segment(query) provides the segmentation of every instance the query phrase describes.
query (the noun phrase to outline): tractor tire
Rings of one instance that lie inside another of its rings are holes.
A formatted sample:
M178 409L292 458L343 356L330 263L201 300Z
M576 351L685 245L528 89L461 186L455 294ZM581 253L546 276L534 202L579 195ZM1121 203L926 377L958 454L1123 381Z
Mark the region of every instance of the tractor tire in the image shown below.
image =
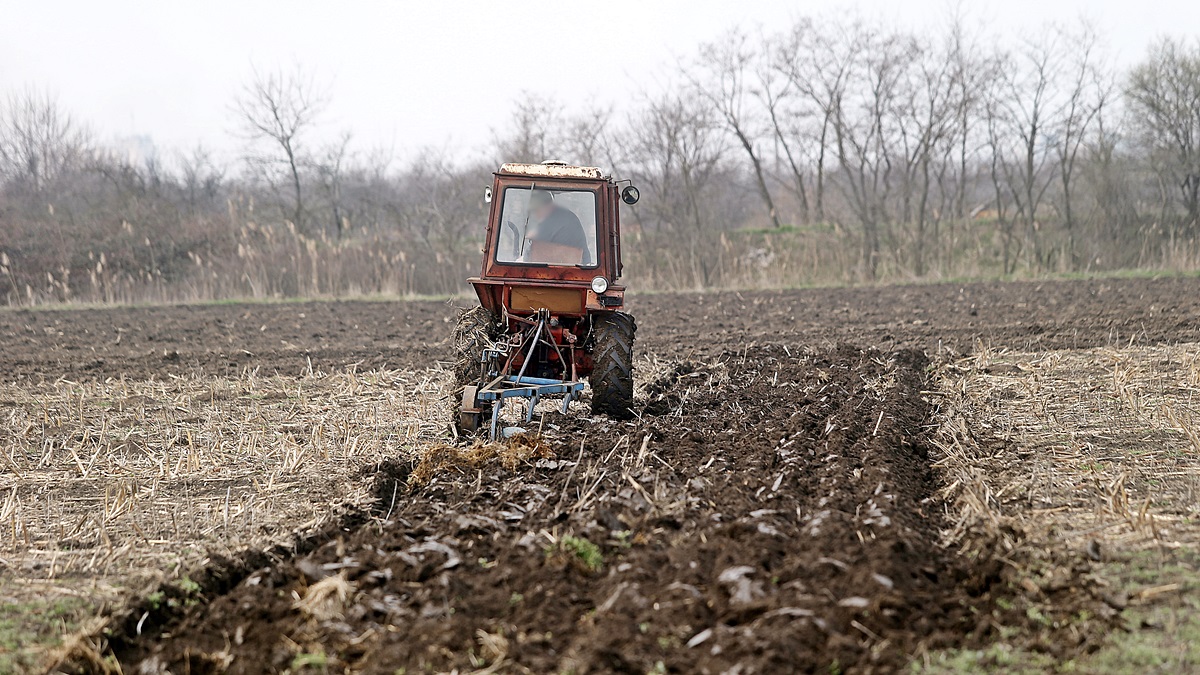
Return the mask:
M484 350L502 338L504 331L497 316L481 306L461 311L453 335L453 370L456 388L479 383L483 374L481 359Z
M593 370L589 378L592 391L591 409L593 414L604 414L612 418L621 420L633 418L633 359L632 350L637 326L633 317L620 311L596 316L593 320Z

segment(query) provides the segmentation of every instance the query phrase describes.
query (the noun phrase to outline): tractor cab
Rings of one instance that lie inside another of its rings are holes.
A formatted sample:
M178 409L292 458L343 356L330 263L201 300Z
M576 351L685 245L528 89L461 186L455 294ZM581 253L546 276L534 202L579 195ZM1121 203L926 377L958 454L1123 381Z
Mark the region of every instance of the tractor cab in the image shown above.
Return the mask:
M592 386L592 411L624 419L632 414L632 345L636 327L632 317L623 312L625 287L616 283L622 274L619 203L636 204L639 196L636 187L621 184L595 167L570 166L558 161L539 164L503 164L484 193L489 209L480 276L469 278L481 305L463 312L455 332L455 374L463 390L459 428L468 433L480 427L490 411L492 437L497 436L501 408L507 399L525 398L530 420L537 402L545 396L563 396L563 411L583 393L585 376Z
M484 195L490 206L481 274L470 279L482 305L496 314L529 315L541 307L568 316L583 316L589 311L617 310L623 306L624 287L616 284L622 272L618 202L637 203L638 189L627 185L623 190L598 168L569 166L561 163L502 164Z

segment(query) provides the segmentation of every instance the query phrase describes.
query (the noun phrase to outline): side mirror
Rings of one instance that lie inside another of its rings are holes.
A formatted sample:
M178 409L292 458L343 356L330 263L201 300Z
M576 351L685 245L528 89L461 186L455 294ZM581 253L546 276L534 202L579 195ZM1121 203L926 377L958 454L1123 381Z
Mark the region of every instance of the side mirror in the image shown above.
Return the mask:
M628 205L634 205L639 201L640 193L636 187L629 185L622 190L620 194L621 200Z
M492 199L493 192L491 186L485 188L484 193L484 199L485 203L491 203Z

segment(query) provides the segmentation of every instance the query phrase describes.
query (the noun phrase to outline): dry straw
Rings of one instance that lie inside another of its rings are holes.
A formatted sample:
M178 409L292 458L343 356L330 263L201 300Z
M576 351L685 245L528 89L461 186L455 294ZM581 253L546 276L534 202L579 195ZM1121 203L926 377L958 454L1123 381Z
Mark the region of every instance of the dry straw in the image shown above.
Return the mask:
M370 500L367 467L446 439L450 416L446 371L307 372L299 377L262 376L249 369L236 378L173 377L165 380L7 384L0 386L0 398L8 401L0 416L0 568L11 584L5 591L42 596L50 588L67 594L87 579L87 596L100 602L149 588L165 579L179 579L215 554L234 554L248 548L264 549L321 528L346 510Z
M1200 483L1200 419L1195 410L1200 401L1200 345L1186 344L1034 353L980 351L975 357L942 366L938 373L941 428L938 437L943 456L938 463L947 480L946 497L954 510L948 538L970 551L999 542L1003 549L1065 546L1096 557L1098 551L1180 547L1200 535L1196 496Z

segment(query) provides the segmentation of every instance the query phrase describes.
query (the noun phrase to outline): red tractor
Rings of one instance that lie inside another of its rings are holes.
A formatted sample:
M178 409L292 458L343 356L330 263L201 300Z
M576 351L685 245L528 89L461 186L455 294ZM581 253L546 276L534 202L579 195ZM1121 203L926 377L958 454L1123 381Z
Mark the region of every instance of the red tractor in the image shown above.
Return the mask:
M636 327L633 317L623 312L625 287L615 284L621 273L619 202L634 205L640 195L635 187L618 183L597 168L570 166L557 161L538 164L503 164L484 196L490 207L481 274L470 279L481 305L463 312L455 332L455 373L463 394L458 428L466 434L481 429L490 418L490 437L495 438L500 430L502 408L508 399L527 399L526 421L531 421L536 404L544 397L563 397L562 412L583 393L583 378L588 378L592 391L591 412L625 420L633 415L632 349Z

